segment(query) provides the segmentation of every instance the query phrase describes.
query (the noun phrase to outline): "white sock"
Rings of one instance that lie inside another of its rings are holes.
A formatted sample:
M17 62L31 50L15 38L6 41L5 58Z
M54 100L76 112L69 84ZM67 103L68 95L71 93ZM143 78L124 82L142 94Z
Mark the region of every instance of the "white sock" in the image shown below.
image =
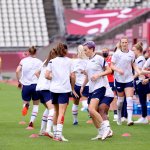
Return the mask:
M82 107L87 109L88 107L87 100L83 100L82 103Z
M78 122L78 117L77 119L78 113L78 105L73 104L72 109L73 121L74 122Z
M117 102L117 111L118 119L121 119L121 113L123 105L124 99L124 97L118 97Z
M30 121L31 122L33 123L35 120L37 116L39 105L33 105L32 113Z
M53 121L54 109L50 109L49 112L47 120L47 123L46 132L51 132L51 129L53 125Z
M132 97L128 97L126 98L127 100L127 110L128 118L128 122L131 122L132 121L133 107L133 101Z
M57 133L57 125L53 125L53 133L55 137Z
M56 136L59 138L63 137L62 136L63 124L57 124L57 132Z
M43 113L41 125L41 130L44 131L46 130L47 121L48 113L49 113L48 109L45 109L44 113Z

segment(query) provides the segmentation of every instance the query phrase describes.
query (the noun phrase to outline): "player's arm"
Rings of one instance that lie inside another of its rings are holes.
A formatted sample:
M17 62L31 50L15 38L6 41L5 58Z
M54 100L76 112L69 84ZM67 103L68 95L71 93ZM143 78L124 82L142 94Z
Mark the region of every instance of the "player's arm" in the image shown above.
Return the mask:
M72 72L70 76L71 85L72 91L72 92L76 98L79 98L79 95L76 93L74 88L75 86L76 77L75 72Z
M134 62L132 65L133 68L136 72L135 77L140 75L141 74L141 70Z
M16 76L18 83L18 87L21 88L20 78L20 74L22 69L22 65L20 63L16 70Z
M39 70L35 72L36 77L39 78L41 71Z
M123 70L117 67L116 66L114 62L111 62L111 66L110 66L112 70L117 72L122 75L124 74Z
M49 80L53 79L52 78L52 72L48 70L46 70L45 74L45 78Z
M81 97L82 95L83 97L82 93L84 89L84 88L87 84L88 82L88 76L89 75L85 74L85 78L80 90Z

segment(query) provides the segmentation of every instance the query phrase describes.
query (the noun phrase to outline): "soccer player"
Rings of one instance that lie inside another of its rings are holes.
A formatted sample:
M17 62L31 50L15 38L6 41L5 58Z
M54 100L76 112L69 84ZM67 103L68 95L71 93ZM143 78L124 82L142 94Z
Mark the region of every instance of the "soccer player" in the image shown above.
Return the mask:
M85 75L81 72L84 70L85 70L87 63L87 58L84 52L83 46L81 45L79 45L77 51L77 58L74 60L73 65L73 69L75 74L75 78L76 77L74 90L77 95L74 95L73 93L73 104L72 109L73 121L73 125L77 125L78 123L78 107L80 99L82 98L82 99L83 103L85 103L83 107L87 109L88 107L87 101L88 97L87 99L89 93L89 89L88 85L86 85L82 94L82 97L81 97L80 93L81 85L83 84L85 77Z
M100 102L101 102L105 95L106 91L106 87L108 80L106 83L105 76L110 73L111 73L111 70L107 63L105 61L103 57L96 54L95 51L95 44L93 41L89 41L83 44L85 53L88 58L89 56L89 58L85 72L86 76L86 78L81 88L80 92L82 93L83 90L88 81L89 83L89 93L88 104L89 104L88 108L91 116L93 120L97 121L98 123L102 122L104 123L105 129L104 133L102 134L105 135L103 138L104 139L107 137L110 132L110 127L108 122L103 121L103 118L102 120L101 116L97 110ZM99 131L100 129L100 124L99 126Z
M106 92L104 98L100 101L99 106L97 111L99 112L103 120L103 122L101 123L96 120L93 119L94 124L95 126L98 130L98 135L94 138L90 139L92 140L96 140L101 139L103 140L108 137L112 137L113 133L113 132L110 128L110 132L108 133L104 131L107 130L108 127L106 126L110 126L108 115L108 113L110 105L114 98L114 94L108 82L108 80L106 76L105 78L107 84L106 88ZM108 135L105 135L106 134Z
M133 77L132 67L136 70L139 75L140 72L136 66L135 63L135 56L134 52L128 49L128 40L126 37L122 37L120 41L121 46L121 50L118 50L113 54L112 59L111 67L114 71L115 83L118 97L117 104L118 109L117 111L118 117L117 124L119 125L123 124L121 122L121 112L123 104L124 98L126 95L127 105L128 120L127 125L130 126L134 124L133 120L132 122L133 104L133 96L134 92L133 83L134 78Z
M141 123L146 124L148 123L147 114L147 97L149 86L148 82L145 82L145 77L144 75L140 75L139 77L139 75L135 73L135 88L138 95L142 110L142 117L140 118L136 121L133 123ZM139 42L133 46L132 50L134 51L136 58L135 62L136 64L139 68L139 69L143 69L142 68L146 61L142 53L143 53L143 46L142 42Z
M111 64L111 57L110 52L108 48L103 48L102 51L102 55L107 63L108 63L109 67ZM115 95L116 95L116 92L114 84L114 78L113 74L108 74L107 76L109 83L110 86ZM117 121L117 103L116 105L117 100L115 96L114 99L112 103L111 104L111 105L114 110L114 121Z
M50 90L52 94L52 102L54 106L54 111L55 109L53 120L53 126L54 140L59 141L69 141L66 139L64 140L64 139L62 135L63 127L65 116L66 109L69 102L69 97L71 90L72 92L72 87L74 87L75 78L72 70L72 61L70 58L66 57L67 53L67 45L60 43L59 43L56 48L56 49L58 52L58 56L50 61L47 67L45 76L46 78L51 80L50 89ZM71 80L72 86L70 83Z
M18 82L18 87L21 87L22 85L22 93L23 105L22 114L24 117L27 113L29 106L30 101L32 98L33 102L33 106L32 113L29 125L27 129L33 129L33 124L37 115L38 111L39 103L39 98L36 91L36 86L38 78L37 78L35 74L36 70L42 66L42 61L37 58L36 57L36 51L37 51L35 47L32 47L28 49L28 57L24 58L20 61L19 65L16 70L16 75Z
M36 73L37 77L39 78L37 83L36 90L40 99L41 102L46 108L43 114L42 119L41 125L41 129L39 133L39 135L44 135L48 136L52 138L53 137L53 133L51 132L53 123L53 119L54 109L52 102L51 94L50 89L50 80L47 80L45 77L46 68L50 60L56 57L57 55L57 51L54 49L52 49L49 53L48 58L44 61L43 65Z

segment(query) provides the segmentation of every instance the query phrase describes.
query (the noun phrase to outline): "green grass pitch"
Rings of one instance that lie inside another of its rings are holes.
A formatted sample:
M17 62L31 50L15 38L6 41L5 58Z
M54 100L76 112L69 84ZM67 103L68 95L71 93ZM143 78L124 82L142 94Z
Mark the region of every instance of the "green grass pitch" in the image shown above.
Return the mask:
M111 124L112 129L114 132L114 136L104 141L91 141L90 139L95 136L96 136L97 132L93 125L85 124L88 119L87 113L79 111L79 126L72 126L72 122L71 107L72 103L71 101L66 114L64 128L63 134L68 140L69 138L69 142L57 142L47 137L29 138L30 134L35 134L39 132L41 119L44 108L41 104L40 107L38 116L35 122L35 129L31 131L26 130L27 125L19 125L18 123L22 119L21 115L22 103L21 99L20 90L13 86L7 85L9 84L0 83L0 150L150 150L150 125L135 125L129 128L125 123L121 126L117 126L115 122L112 121L112 112L109 113ZM124 137L120 136L124 133L130 133L132 137ZM25 121L28 122L30 117L31 111L31 107L27 117L25 117Z

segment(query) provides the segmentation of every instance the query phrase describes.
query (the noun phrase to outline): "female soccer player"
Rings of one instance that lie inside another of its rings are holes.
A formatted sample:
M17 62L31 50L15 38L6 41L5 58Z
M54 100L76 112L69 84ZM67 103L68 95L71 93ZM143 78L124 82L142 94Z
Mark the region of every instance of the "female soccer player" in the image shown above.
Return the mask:
M93 118L93 121L95 126L98 130L98 135L94 138L90 139L92 140L96 140L101 139L103 140L108 137L112 137L113 133L114 132L110 129L109 128L110 132L108 132L110 133L106 132L108 128L107 126L110 126L108 115L108 110L109 112L110 105L114 98L114 94L108 82L108 80L105 76L105 79L107 83L106 88L106 92L104 98L100 101L99 106L97 111L99 112L103 120L103 122L102 123L97 121L98 120L94 120Z
M73 74L72 73L72 60L67 57L66 58L67 52L67 47L65 44L59 43L56 48L56 49L58 52L58 57L55 58L50 61L47 67L45 76L46 78L51 80L50 89L50 90L52 93L52 102L54 106L55 114L54 112L53 123L54 140L59 141L64 141L62 137L62 133L65 116L66 109L69 102L69 96L71 91L72 91L71 87L73 87L74 87L74 80L75 78ZM72 85L73 86L71 86L70 82L71 80ZM67 141L66 139L65 141Z
M36 51L37 51L35 47L30 47L28 51L28 56L20 61L19 65L16 70L16 75L18 82L18 84L19 88L22 84L22 93L23 105L22 114L24 117L27 113L29 107L29 103L32 98L33 102L33 106L32 113L29 125L28 127L32 129L33 127L33 122L34 122L38 112L39 102L39 98L36 91L36 86L38 78L37 78L35 74L36 70L42 66L42 61L37 58L36 57Z
M103 122L103 118L102 120L101 117L101 116L97 110L100 102L101 102L105 95L106 91L106 85L108 84L108 80L106 83L105 76L110 73L111 73L111 70L107 63L105 62L104 58L100 56L95 53L95 44L93 41L89 41L83 44L85 53L88 58L89 56L89 61L88 59L86 70L85 69L86 78L81 88L80 92L82 93L83 90L88 81L89 81L89 93L88 104L89 104L88 108L91 116L93 120L97 121L98 123L102 122L104 123L105 129L105 134L104 132L105 138L103 135L103 139L105 139L108 135L110 132L109 122ZM100 125L98 126L100 127ZM98 129L100 130L100 128Z
M41 103L43 103L46 108L44 112L42 117L41 128L39 135L44 135L48 136L52 138L53 137L53 133L51 131L53 123L53 119L54 109L52 102L51 94L50 89L50 80L47 80L45 77L46 68L50 60L56 57L57 55L57 51L54 49L52 49L49 53L48 57L44 62L42 68L37 71L36 74L38 78L39 78L37 83L36 90L38 93L38 95L40 99Z
M142 110L142 117L140 118L136 121L133 123L141 123L146 124L148 123L147 114L147 97L149 85L147 81L147 83L145 83L145 77L144 75L140 75L139 77L139 75L135 73L135 88L138 95ZM139 69L143 69L142 68L146 61L142 53L143 53L143 46L142 48L143 44L140 42L139 42L132 47L134 48L132 48L135 54L136 58L135 62L136 64L139 68Z
M109 67L111 65L111 61L112 55L111 57L110 52L108 48L103 48L102 51L102 55L107 63L108 63ZM114 75L112 74L108 74L107 76L109 83L110 86L115 95L116 95L116 91L114 83ZM114 110L114 120L112 121L117 121L117 116L118 118L117 113L117 103L116 105L117 101L116 97L118 96L115 96L113 102L112 101L111 105Z
M121 46L121 50L116 51L113 55L112 58L112 62L111 67L114 71L115 82L118 98L117 103L118 111L117 109L118 117L117 124L120 125L121 125L121 112L123 104L124 98L126 95L127 105L128 120L127 125L129 126L134 124L132 120L133 106L133 96L134 92L133 83L133 76L132 67L136 70L139 75L140 72L136 66L135 63L135 56L134 52L128 49L128 40L126 37L122 37L120 41Z
M73 69L76 77L76 80L74 90L77 94L78 95L74 95L73 93L73 104L72 109L73 121L73 125L77 125L78 123L78 107L80 99L82 98L82 101L86 101L83 103L86 103L88 108L87 99L89 98L87 98L89 93L89 89L88 85L86 85L82 94L83 96L81 97L80 93L81 85L83 84L85 77L85 75L81 72L84 70L85 70L87 63L87 58L84 52L84 50L82 45L79 45L77 51L77 57L74 61L73 65Z

